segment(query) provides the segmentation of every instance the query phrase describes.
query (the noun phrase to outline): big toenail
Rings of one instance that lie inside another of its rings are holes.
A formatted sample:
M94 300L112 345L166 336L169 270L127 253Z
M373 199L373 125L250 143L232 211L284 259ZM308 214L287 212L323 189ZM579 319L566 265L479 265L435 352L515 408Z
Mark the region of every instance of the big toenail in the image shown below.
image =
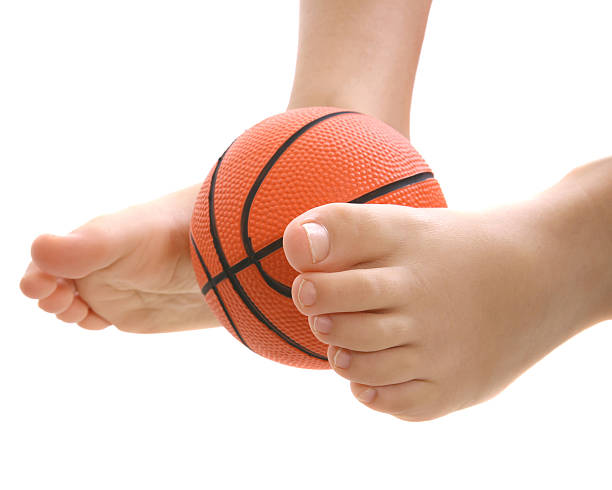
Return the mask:
M350 364L351 357L349 353L341 349L339 350L338 350L334 358L334 365L337 367L344 369L348 368Z
M316 291L314 286L312 282L306 280L302 280L299 287L298 292L298 299L300 303L304 306L309 306L315 303L316 297Z
M328 233L325 227L315 222L310 222L302 224L308 239L312 263L316 263L321 261L326 258L329 252L329 238Z

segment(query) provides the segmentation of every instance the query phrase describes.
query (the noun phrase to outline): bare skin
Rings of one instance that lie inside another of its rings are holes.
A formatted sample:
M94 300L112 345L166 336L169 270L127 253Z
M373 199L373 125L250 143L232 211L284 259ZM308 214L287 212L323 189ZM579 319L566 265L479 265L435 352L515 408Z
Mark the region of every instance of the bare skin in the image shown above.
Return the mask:
M607 159L577 169L558 184L532 200L484 213L460 213L445 209L412 209L399 206L334 204L318 207L294 219L285 230L284 247L289 262L301 273L292 286L297 309L308 316L314 334L329 346L330 364L338 374L350 380L352 393L369 407L408 420L426 420L489 399L555 347L588 326L612 317L612 160ZM124 331L143 333L178 331L219 325L199 293L189 256L188 235L190 216L199 188L199 183L151 202L95 218L67 236L40 235L32 245L32 260L20 284L25 295L38 300L40 308L87 329L102 329L112 324ZM409 137L409 109L414 78L429 8L429 0L380 0L355 3L338 0L309 0L301 5L298 63L289 108L329 104L378 116ZM326 231L316 233L308 240L303 222L320 222ZM306 279L317 293L308 305ZM328 245L315 242L326 234ZM323 333L326 316L330 329Z
M32 260L21 282L21 289L26 296L37 299L40 308L57 316L61 320L74 323L88 329L102 329L112 324L121 330L137 333L155 333L212 327L219 324L204 302L194 275L189 254L188 232L191 213L200 186L196 185L168 195L151 202L131 207L117 213L97 217L65 236L41 235L32 244Z
M122 330L137 333L167 332L218 326L218 322L201 297L190 263L188 237L190 216L200 185L196 184L151 202L138 205L116 213L97 217L65 237L41 235L32 244L32 260L21 282L21 289L26 296L39 300L39 307L63 320L90 329L102 329L112 324ZM321 105L334 105L373 114L408 135L410 102L415 73L429 8L429 0L360 2L358 7L342 1L311 0L300 7L300 44L293 90L288 108Z
M292 293L295 305L308 319L314 335L329 346L328 354L333 370L350 381L353 394L369 407L411 421L428 420L490 399L546 354L583 329L612 316L612 157L576 170L556 186L530 201L483 213L461 213L447 209L425 210L389 205L329 204L315 208L294 219L284 231L284 251L291 265L301 273L293 282Z

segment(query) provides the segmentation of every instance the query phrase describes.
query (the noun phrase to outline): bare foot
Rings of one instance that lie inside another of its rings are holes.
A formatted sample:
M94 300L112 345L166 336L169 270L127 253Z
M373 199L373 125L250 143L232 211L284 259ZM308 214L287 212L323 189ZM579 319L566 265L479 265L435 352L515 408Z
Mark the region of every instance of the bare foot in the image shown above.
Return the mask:
M483 401L498 393L529 367L574 334L610 314L610 278L602 279L609 270L609 252L600 245L608 241L595 239L609 232L609 220L588 231L591 216L602 216L600 211L588 215L584 203L576 204L577 186L569 184L528 203L483 213L463 213L445 209L414 209L395 205L334 203L315 208L294 219L284 231L284 251L291 265L301 273L293 282L292 293L296 307L308 317L314 335L328 346L329 363L338 374L350 380L353 394L369 407L408 420L428 420Z
M32 260L20 283L21 290L28 297L38 299L39 308L54 314L61 320L75 323L87 329L102 329L112 324L121 330L138 333L155 333L212 327L219 324L201 295L192 267L189 253L188 230L193 207L200 185L196 185L168 195L154 201L131 207L116 213L97 217L65 236L41 235L32 244Z

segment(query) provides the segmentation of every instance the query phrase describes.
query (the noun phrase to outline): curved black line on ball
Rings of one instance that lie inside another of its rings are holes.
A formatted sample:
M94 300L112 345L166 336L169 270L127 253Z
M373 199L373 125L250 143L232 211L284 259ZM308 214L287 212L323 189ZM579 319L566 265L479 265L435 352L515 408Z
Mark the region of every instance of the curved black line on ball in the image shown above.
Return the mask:
M229 264L221 245L217 228L214 207L214 191L218 172L225 153L219 158L212 175L209 190L208 201L209 199L209 212L210 232L216 252L222 267L234 290L242 300L247 307L256 318L290 345L310 356L326 361L328 360L326 356L321 355L303 346L283 332L268 319L255 304L248 295L242 286L236 275L231 273Z
M348 202L351 203L366 203L377 198L389 193L424 181L434 177L432 172L421 172L384 185L369 192Z
M254 263L258 270L260 274L264 279L268 285L278 292L287 297L291 299L291 287L289 287L267 274L259 260L258 261L254 252L247 257ZM252 242L250 237L248 237L248 243L251 251L253 251Z
M248 345L239 332L222 299L220 294L215 285L213 285L212 288L217 299L220 304L234 331L238 337L241 342L248 348L252 350ZM211 281L211 276L209 271L205 264L200 252L196 244L195 240L193 236L190 231L189 236L200 263L207 277L209 284Z
M282 246L282 237L272 242L255 253L255 256L260 260L283 247ZM252 258L247 256L229 268L229 273L236 274L245 269L251 265L253 265ZM205 294L211 289L211 284L215 285L227 278L227 276L224 270L212 278L211 282L207 282L202 288L202 293Z
M422 172L388 184L369 192L348 202L351 203L366 203L381 196L399 189L433 178L433 172ZM254 257L259 261L282 247L283 241L282 236L254 253ZM230 273L235 274L248 267L253 264L253 258L248 256L230 267ZM215 285L228 277L224 271L215 276L204 285L201 293L205 294Z
M245 200L242 212L240 225L242 242L248 258L257 268L264 281L273 289L285 296L291 298L291 288L283 284L266 273L255 253L248 232L248 226L250 211L255 197L265 178L274 165L289 147L304 133L314 126L327 119L341 115L355 113L355 111L339 111L337 112L329 113L311 121L303 126L291 135L276 151L261 170L249 191Z

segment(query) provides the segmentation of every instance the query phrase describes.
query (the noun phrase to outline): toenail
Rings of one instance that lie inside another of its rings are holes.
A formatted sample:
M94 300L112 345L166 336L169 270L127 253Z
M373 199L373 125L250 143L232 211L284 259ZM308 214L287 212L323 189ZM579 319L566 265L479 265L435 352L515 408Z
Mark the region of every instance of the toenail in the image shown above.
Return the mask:
M373 400L376 395L376 390L371 388L367 388L357 395L356 394L357 399L364 403L369 403Z
M334 358L334 365L337 367L344 369L348 368L350 364L351 358L350 354L344 350L340 349L341 350L338 350Z
M316 263L321 261L326 258L329 252L329 240L328 233L325 227L315 222L310 222L302 224L308 239L311 255L312 263Z
M319 333L326 334L330 332L332 326L332 322L330 316L315 316L313 320L313 329Z
M298 299L303 306L309 306L315 303L316 297L316 291L314 286L312 282L306 280L302 280L299 287L298 292Z

